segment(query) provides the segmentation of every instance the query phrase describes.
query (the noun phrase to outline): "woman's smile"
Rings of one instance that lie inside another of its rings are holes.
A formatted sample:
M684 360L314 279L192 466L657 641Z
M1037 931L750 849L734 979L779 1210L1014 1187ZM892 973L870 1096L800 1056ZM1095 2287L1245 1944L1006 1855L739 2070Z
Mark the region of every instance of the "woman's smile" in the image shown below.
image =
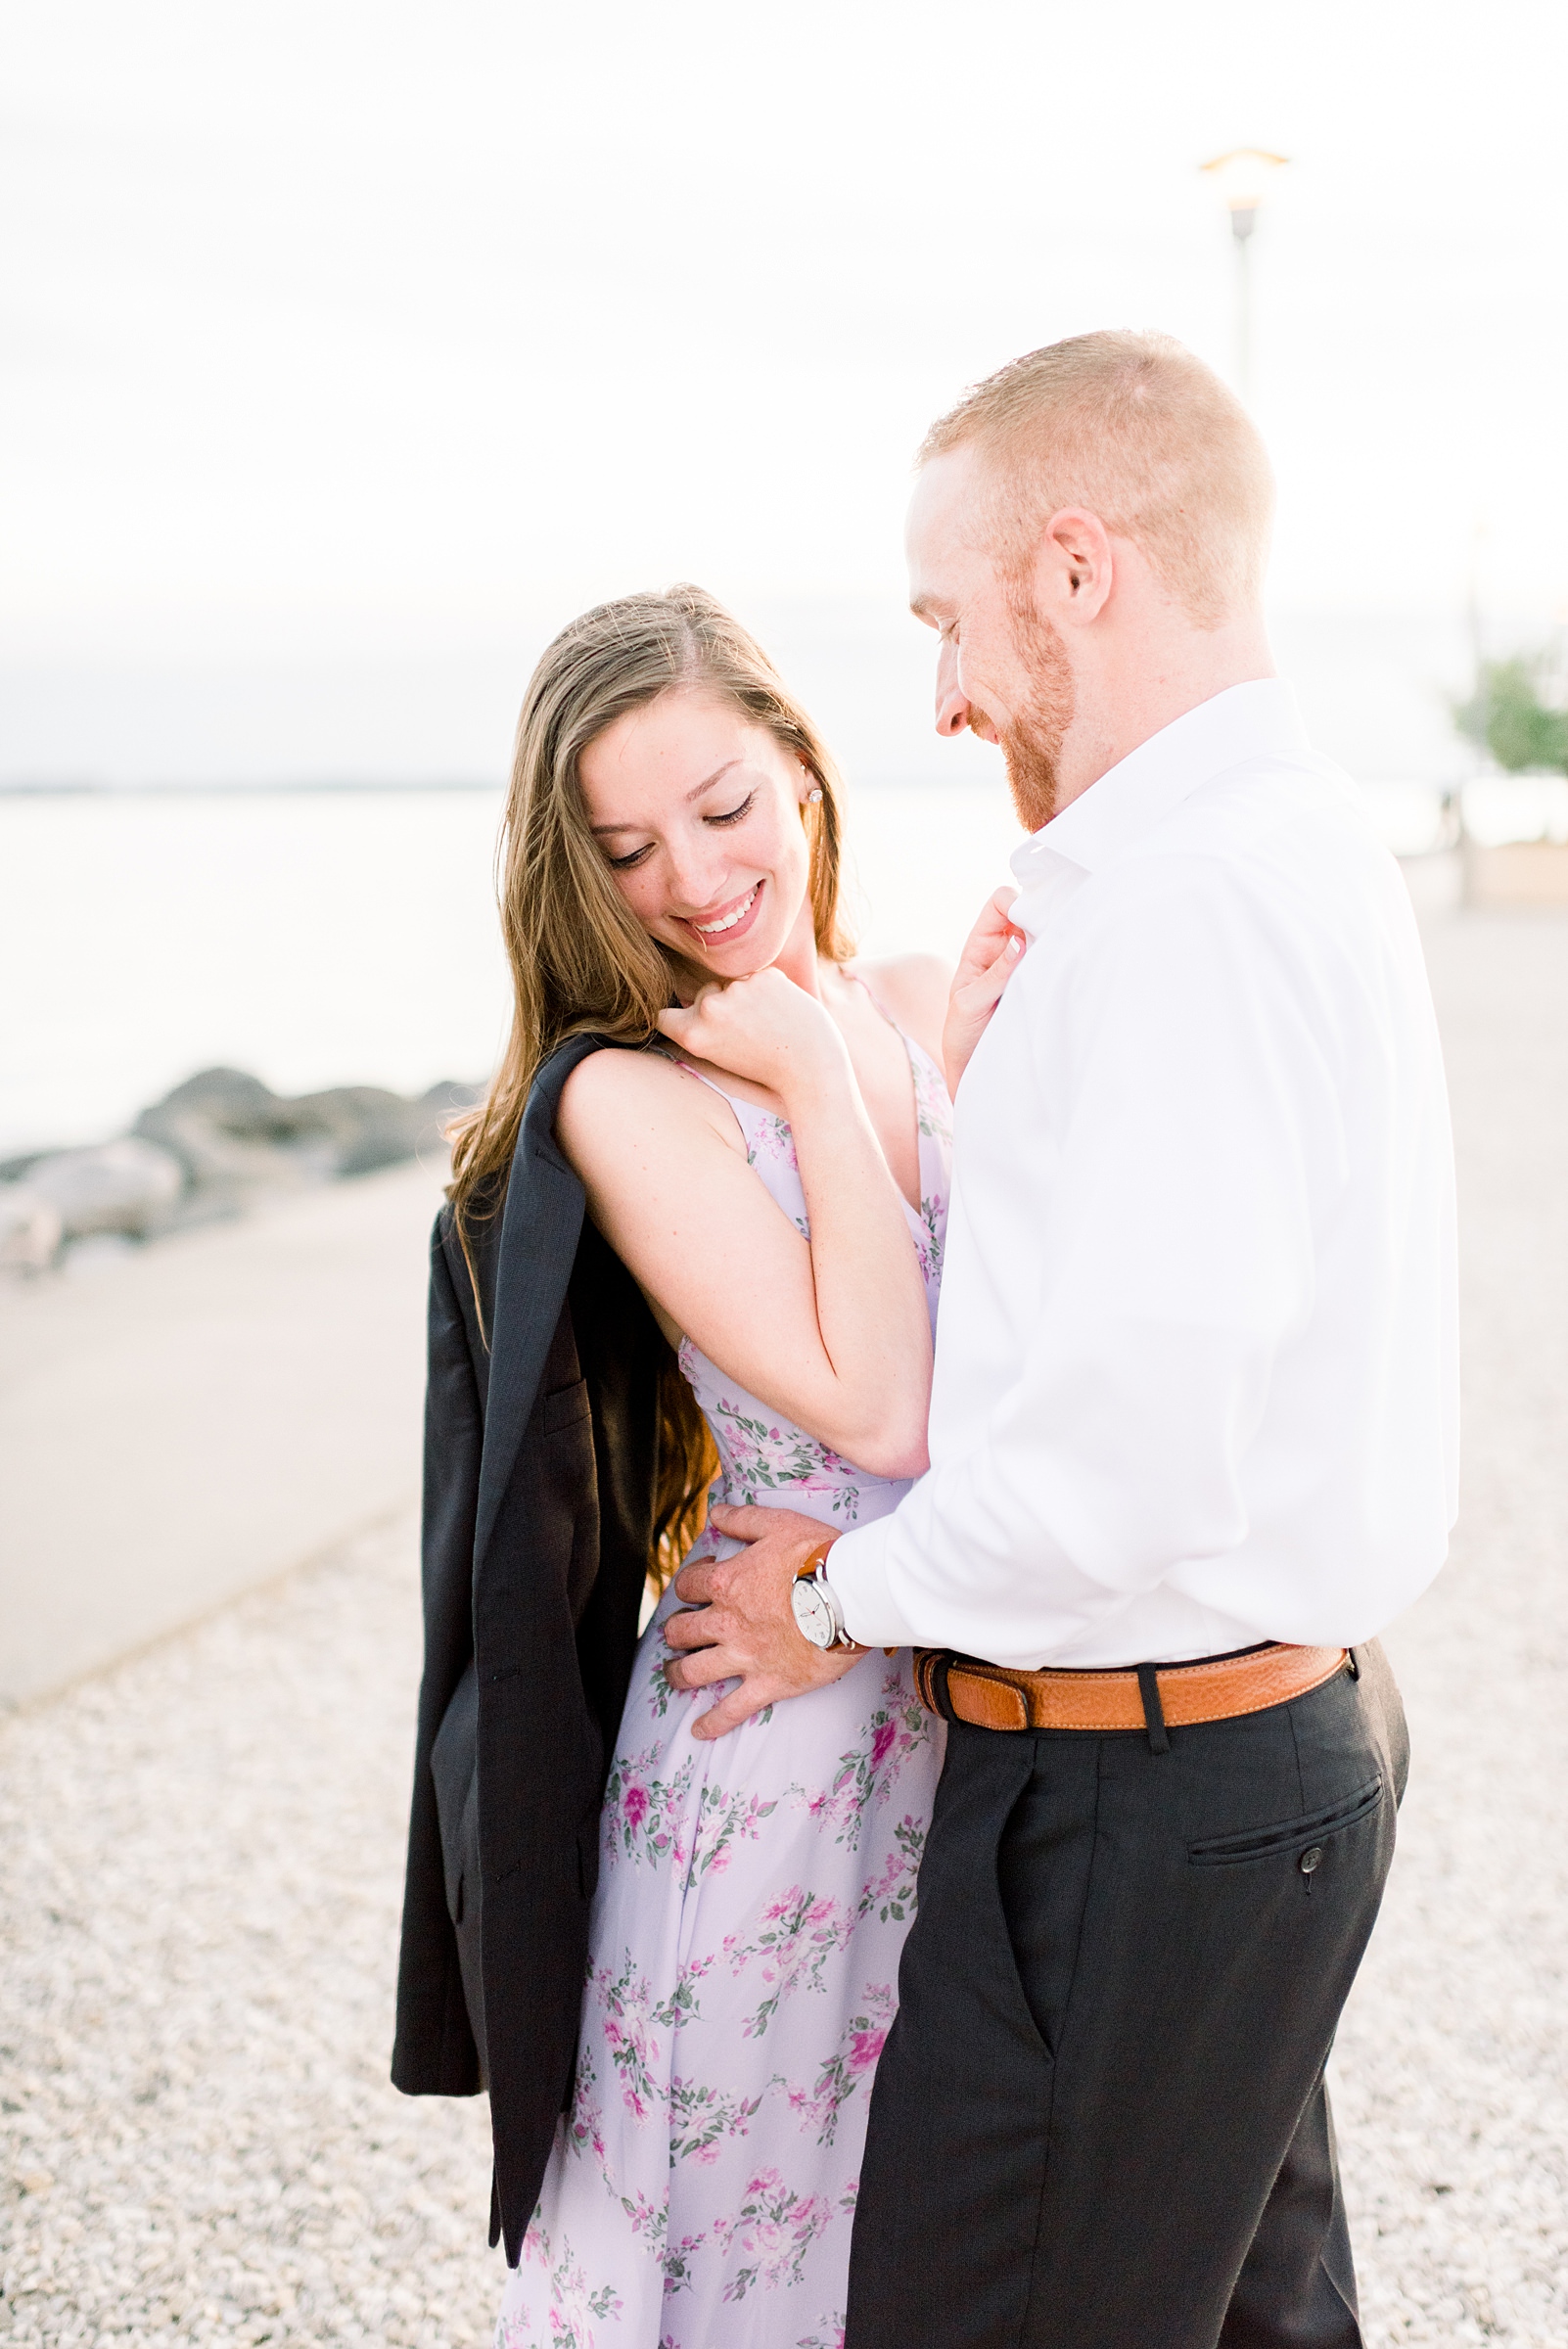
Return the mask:
M699 920L695 917L676 916L682 927L693 932L705 947L720 942L727 945L745 936L754 925L762 900L765 881L759 879L744 893Z

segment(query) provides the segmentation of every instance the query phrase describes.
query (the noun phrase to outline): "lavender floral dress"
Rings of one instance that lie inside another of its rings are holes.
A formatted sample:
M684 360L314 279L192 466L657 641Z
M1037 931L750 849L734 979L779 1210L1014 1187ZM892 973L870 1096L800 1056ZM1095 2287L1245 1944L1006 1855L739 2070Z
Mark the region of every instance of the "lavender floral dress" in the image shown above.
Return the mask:
M871 2079L895 2007L897 1972L942 1756L942 1730L915 1698L907 1655L867 1654L841 1681L767 1711L713 1744L694 1743L689 1727L716 1692L671 1693L663 1677L663 1622L679 1602L668 1591L639 1647L607 1789L576 2087L498 2322L496 2349L842 2349L850 2242ZM739 1387L688 1341L679 1356L723 1462L713 1499L787 1506L843 1529L890 1512L907 1486L861 1472ZM935 1316L948 1187L950 1108L940 1072L907 1037L914 1077L922 1206L906 1211ZM790 1128L778 1117L730 1095L750 1162L783 1212L808 1232ZM730 1555L736 1544L705 1534L691 1554Z

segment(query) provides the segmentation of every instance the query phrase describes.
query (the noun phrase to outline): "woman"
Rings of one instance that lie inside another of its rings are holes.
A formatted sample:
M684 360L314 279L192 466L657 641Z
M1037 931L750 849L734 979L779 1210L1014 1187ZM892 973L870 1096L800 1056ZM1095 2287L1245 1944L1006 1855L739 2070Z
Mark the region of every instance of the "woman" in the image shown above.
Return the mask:
M782 1497L834 1530L891 1509L921 1468L947 1186L948 1100L939 1066L947 974L926 957L856 969L839 921L836 777L826 751L755 644L707 596L686 588L601 608L571 627L544 656L525 701L508 820L504 913L519 1006L511 1052L485 1104L454 1137L454 1211L466 1256L511 1165L505 1230L510 1236L532 1102L574 1034L652 1048L583 1051L561 1084L552 1141L581 1183L596 1229L637 1282L667 1346L657 1519L664 1567L728 1546L701 1526L707 1502ZM701 1726L714 1695L669 1686L662 1626L678 1599L667 1588L638 1651L608 1773L576 2082L505 2295L497 2337L504 2349L705 2349L717 2342L793 2349L841 2339L849 2239L871 2072L886 2032L940 1757L941 1727L920 1709L905 1659L854 1655L842 1678L715 1742ZM468 1987L477 2043L499 1985L486 1939L483 1993ZM462 1691L447 1705L431 1766L438 1783ZM507 1869L474 1867L489 1904Z
M669 600L686 640L666 689L619 709L576 762L588 832L628 914L662 956L674 994L698 1006L659 1017L673 1049L592 1055L566 1081L555 1131L599 1229L641 1284L718 1452L713 1497L734 1503L778 1497L839 1528L891 1508L925 1462L924 1434L947 1180L948 1102L937 1063L947 973L924 958L860 972L848 961L836 901L834 773L824 751L749 640L705 598L683 589ZM843 1679L715 1743L692 1735L713 1697L669 1688L661 1625L677 1599L668 1590L640 1647L609 1778L576 2090L501 2313L504 2347L836 2342L842 2329L849 2237L871 2070L893 2011L897 1968L940 1760L940 1729L915 1699L906 1660L863 1656ZM643 599L619 623L635 634ZM692 1555L727 1547L707 1534Z

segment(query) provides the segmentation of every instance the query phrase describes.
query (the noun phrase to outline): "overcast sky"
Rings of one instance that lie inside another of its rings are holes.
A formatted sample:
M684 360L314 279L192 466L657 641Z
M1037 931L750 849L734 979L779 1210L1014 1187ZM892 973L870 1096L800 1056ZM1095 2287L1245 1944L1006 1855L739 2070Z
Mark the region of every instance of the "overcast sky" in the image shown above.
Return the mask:
M1099 324L1158 324L1228 366L1233 268L1223 213L1195 166L1225 146L1256 143L1289 156L1257 233L1257 405L1282 483L1272 597L1281 610L1459 611L1478 522L1487 603L1543 629L1568 599L1568 142L1562 133L1568 18L1560 0L1295 0L927 5L925 0L719 0L717 5L397 5L395 0L54 0L4 18L0 336L3 657L13 674L213 668L490 658L596 597L684 575L750 606L829 595L899 604L899 530L912 444L962 387L1020 349Z

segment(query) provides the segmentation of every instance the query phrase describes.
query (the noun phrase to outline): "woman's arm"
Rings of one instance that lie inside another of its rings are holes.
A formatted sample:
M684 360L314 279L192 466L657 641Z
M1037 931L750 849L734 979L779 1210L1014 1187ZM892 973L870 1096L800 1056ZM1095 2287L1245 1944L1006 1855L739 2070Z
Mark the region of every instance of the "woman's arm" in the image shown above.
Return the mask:
M665 1316L739 1383L870 1474L907 1477L923 1470L932 1352L926 1296L906 1215L863 1108L841 1036L819 1003L771 970L704 995L690 1011L664 1015L683 1047L775 1090L791 1125L811 1231L809 1244L781 1212L747 1163L732 1115L717 1096L653 1054L598 1053L574 1072L564 1090L556 1134L584 1184L594 1220Z

